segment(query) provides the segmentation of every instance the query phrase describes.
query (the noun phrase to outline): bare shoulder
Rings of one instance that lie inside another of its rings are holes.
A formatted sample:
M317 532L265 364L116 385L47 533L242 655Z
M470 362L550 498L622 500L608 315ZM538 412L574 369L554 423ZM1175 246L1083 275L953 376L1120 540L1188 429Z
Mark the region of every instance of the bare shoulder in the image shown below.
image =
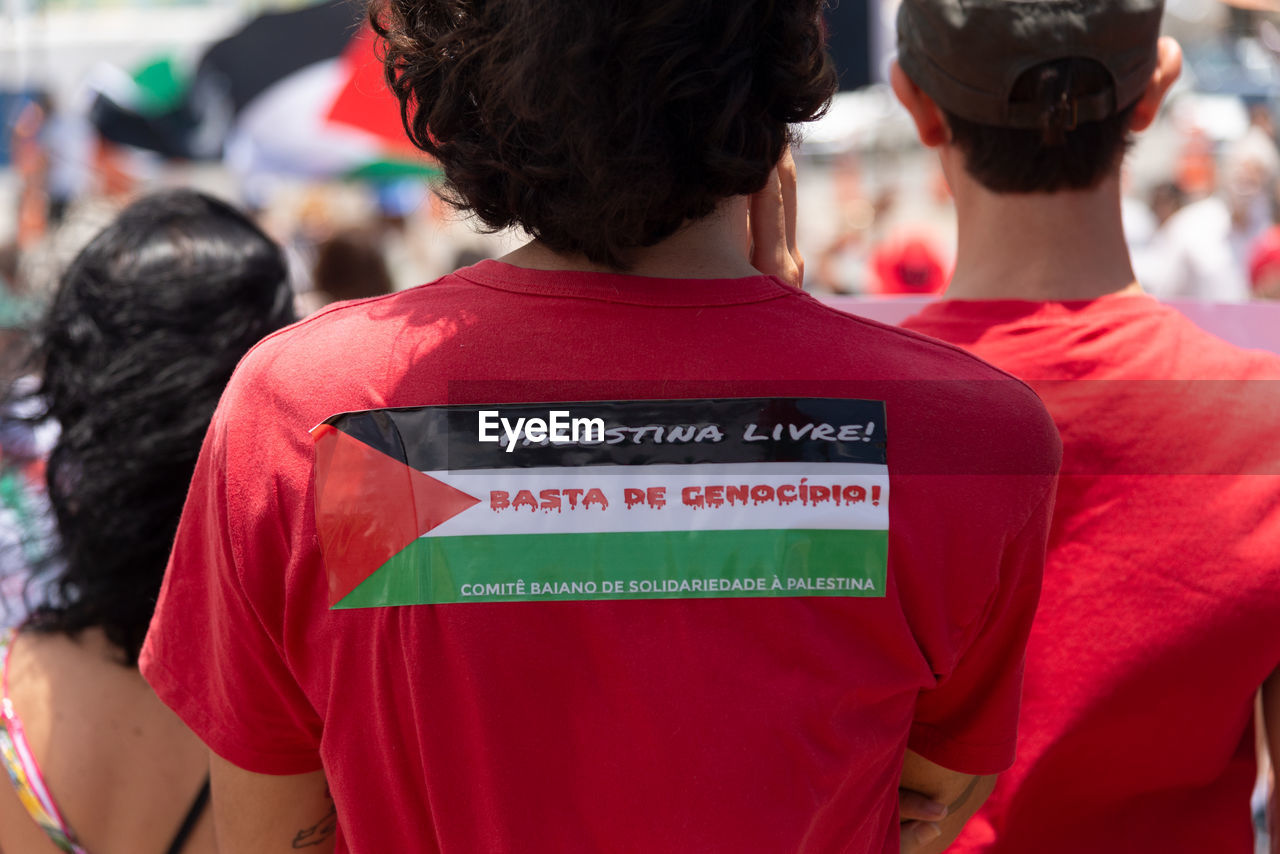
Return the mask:
M15 641L10 662L10 696L51 794L83 845L91 851L164 850L207 776L207 752L203 745L151 691L136 669L121 664L118 653L98 630L88 630L75 639L58 634L21 633ZM211 826L207 819L197 835L208 836L206 848L193 838L186 852L213 851Z

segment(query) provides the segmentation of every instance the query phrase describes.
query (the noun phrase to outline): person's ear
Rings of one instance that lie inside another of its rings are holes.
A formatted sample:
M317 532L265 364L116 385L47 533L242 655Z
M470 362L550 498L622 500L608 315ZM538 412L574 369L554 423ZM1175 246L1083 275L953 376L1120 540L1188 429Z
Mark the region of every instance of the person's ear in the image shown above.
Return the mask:
M1143 131L1154 122L1164 98L1181 73L1183 60L1181 48L1172 37L1160 37L1157 47L1157 63L1143 94L1135 106L1130 128L1135 131Z
M947 142L949 137L948 130L942 112L928 95L913 82L896 60L890 66L890 81L895 94L911 116L916 126L919 138L926 147L937 147Z

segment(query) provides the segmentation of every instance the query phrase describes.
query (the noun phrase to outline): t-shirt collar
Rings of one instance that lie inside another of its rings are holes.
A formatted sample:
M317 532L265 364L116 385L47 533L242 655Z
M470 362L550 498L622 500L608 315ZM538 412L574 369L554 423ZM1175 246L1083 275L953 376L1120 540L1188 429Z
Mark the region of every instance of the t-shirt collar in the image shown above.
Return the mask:
M454 274L476 284L512 292L640 305L682 306L695 307L755 303L802 293L774 277L762 275L739 278L705 279L676 279L639 276L621 273L545 270L517 267L497 260L486 260L459 270Z

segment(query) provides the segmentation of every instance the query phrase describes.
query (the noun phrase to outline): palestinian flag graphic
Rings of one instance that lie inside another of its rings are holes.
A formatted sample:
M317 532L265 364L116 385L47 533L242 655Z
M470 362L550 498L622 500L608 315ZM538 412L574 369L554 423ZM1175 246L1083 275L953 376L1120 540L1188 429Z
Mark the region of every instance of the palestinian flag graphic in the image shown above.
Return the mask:
M889 483L884 403L880 401L774 398L419 407L339 414L316 427L316 517L333 609L425 604L567 600L798 596L883 597L887 572Z

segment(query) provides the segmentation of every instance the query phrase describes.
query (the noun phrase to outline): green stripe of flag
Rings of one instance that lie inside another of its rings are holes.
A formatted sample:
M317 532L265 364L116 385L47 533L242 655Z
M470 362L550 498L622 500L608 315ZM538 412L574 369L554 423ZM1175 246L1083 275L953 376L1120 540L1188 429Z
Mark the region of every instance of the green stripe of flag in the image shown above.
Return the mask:
M443 175L443 171L434 161L388 158L374 160L364 163L345 172L343 177L353 180L381 181L405 178L416 178L431 179Z
M885 595L888 531L840 530L734 530L711 531L422 537L387 562L334 607L338 609L466 602L818 596L881 597Z

